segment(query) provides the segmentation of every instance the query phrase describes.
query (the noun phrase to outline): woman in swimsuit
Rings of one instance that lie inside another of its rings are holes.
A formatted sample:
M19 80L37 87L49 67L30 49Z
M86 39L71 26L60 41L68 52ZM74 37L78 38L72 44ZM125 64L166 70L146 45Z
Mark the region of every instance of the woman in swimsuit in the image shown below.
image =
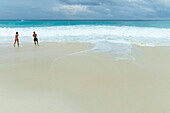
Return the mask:
M18 36L19 36L18 32L16 32L14 42L14 48L17 41L18 48L19 46L19 40Z

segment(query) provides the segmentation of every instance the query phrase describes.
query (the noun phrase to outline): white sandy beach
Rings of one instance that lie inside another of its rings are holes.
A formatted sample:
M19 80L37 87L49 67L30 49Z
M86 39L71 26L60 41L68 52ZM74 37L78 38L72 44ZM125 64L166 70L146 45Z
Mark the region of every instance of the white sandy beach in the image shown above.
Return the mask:
M32 43L21 43L20 49L9 44L1 44L0 51L0 113L169 113L170 111L170 89L170 47L145 47L133 46L131 56L135 59L131 60L115 60L111 58L115 56L102 53L93 52L89 51L93 46L89 44L73 43L47 43L43 42L39 47L35 47Z

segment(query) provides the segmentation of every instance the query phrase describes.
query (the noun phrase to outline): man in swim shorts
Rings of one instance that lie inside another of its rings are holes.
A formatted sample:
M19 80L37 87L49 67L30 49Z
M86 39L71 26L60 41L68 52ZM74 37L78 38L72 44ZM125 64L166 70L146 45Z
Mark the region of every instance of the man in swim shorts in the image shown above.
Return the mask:
M34 30L33 34L34 40L35 47L37 44L39 47L37 35Z

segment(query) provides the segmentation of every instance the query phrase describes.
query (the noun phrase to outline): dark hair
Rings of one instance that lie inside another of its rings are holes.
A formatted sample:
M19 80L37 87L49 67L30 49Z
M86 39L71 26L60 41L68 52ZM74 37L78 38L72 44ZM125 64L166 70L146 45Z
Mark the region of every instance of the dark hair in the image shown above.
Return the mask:
M36 31L32 32L35 33L35 32Z
M18 34L18 32L15 33Z

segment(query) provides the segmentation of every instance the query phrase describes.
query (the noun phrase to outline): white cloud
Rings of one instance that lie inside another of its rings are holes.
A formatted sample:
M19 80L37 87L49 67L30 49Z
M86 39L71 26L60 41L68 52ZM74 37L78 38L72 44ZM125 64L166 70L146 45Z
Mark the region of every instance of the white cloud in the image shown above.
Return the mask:
M132 19L151 18L170 18L170 0L26 0L28 1L22 0L15 0L15 2L12 0L0 0L0 19L4 18L9 19L23 18L25 19L29 18L36 19L46 18L53 19ZM32 1L34 1L34 5L33 6ZM27 12L28 10L28 13L24 13ZM33 12L35 13L30 13Z
M69 15L74 15L87 12L90 12L90 10L89 10L87 5L80 5L82 4L78 5L77 4L75 5L62 4L59 4L55 5L52 9L52 11L57 12L64 12Z
M158 0L159 2L165 6L170 7L170 0Z
M129 2L138 2L140 0L129 0Z

